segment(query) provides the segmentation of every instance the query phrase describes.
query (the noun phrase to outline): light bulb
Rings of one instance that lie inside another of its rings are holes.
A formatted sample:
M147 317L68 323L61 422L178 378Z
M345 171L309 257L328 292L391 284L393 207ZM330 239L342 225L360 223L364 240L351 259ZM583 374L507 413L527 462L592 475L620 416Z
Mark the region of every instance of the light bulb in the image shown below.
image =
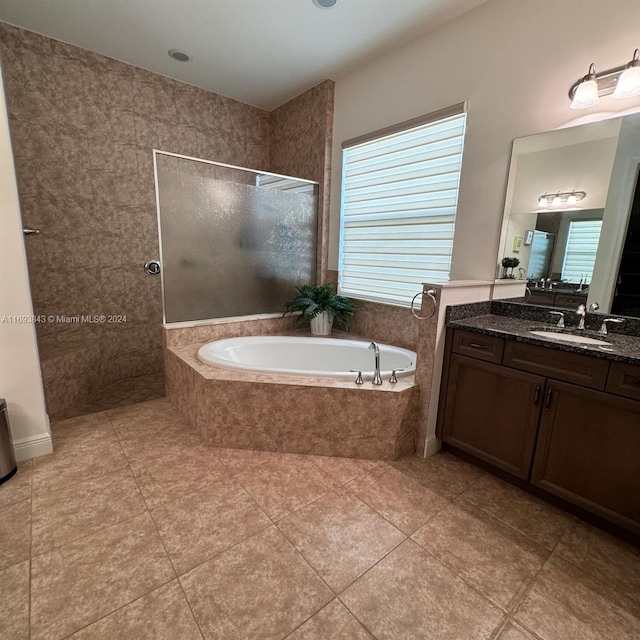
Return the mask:
M547 207L547 198L546 194L542 196L541 195L538 201L538 206L541 207Z
M640 50L636 48L632 61L627 64L626 68L620 76L613 94L611 98L618 99L623 99L632 97L640 94Z
M561 199L559 195L557 195L553 198L552 205L555 206L559 206L561 203Z
M595 64L590 65L589 72L577 86L570 107L572 109L582 109L592 107L599 104L600 100L598 92L598 85L595 72Z
M568 196L567 200L567 204L570 205L575 205L577 202L577 198L574 191Z

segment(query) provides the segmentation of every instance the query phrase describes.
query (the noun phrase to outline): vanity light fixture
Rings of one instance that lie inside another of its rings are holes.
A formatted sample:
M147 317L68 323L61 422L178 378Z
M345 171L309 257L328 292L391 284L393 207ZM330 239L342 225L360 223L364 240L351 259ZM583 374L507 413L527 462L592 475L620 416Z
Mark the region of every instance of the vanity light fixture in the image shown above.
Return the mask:
M595 70L595 64L591 63L588 74L576 85L572 86L569 93L572 100L570 107L572 109L582 109L591 107L597 105L600 101L597 77Z
M569 90L569 96L572 101L570 107L572 109L583 109L595 106L599 103L601 96L613 94L611 98L620 99L628 98L640 95L640 49L635 49L632 60L628 64L596 73L595 64L591 64L587 75L573 84Z
M612 98L617 99L622 99L640 95L640 49L635 49L632 60L627 64L618 81L615 89Z
M572 192L565 192L545 193L538 198L538 207L542 208L553 207L568 205L574 205L586 197L586 192L573 190Z

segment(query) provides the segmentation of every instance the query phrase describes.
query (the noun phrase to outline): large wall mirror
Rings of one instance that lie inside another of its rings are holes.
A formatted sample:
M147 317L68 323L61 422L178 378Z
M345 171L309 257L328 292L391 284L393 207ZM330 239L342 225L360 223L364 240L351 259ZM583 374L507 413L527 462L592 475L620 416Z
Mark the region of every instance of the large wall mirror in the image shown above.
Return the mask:
M531 294L526 302L562 308L575 308L581 303L598 305L601 312L640 317L640 183L638 176L640 165L640 113L538 134L514 140L496 278L527 281Z

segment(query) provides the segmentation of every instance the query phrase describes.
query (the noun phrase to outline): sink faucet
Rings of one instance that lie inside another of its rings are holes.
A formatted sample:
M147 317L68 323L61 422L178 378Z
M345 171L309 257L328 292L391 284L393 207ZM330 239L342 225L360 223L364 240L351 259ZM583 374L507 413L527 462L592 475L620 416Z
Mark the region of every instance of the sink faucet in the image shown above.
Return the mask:
M577 309L576 312L577 315L581 316L579 322L578 326L578 330L585 330L586 308L584 304L580 304Z
M564 313L559 311L550 311L549 314L552 315L558 316L558 320L556 326L559 328L565 328L564 315Z
M373 384L380 385L382 384L382 380L380 370L380 353L378 345L374 342L370 342L369 349L374 349L375 363L375 367L374 376L372 382Z

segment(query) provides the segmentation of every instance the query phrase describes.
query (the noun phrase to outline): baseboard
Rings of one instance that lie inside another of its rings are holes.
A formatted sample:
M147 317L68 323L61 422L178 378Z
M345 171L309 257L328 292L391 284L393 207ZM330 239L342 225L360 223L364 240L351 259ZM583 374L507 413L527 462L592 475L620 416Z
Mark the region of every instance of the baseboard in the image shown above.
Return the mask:
M426 440L423 455L423 457L427 458L433 455L438 452L441 448L441 440L434 436Z
M24 461L33 458L49 454L53 452L52 440L49 433L44 433L20 440L13 443L14 452L17 462Z

